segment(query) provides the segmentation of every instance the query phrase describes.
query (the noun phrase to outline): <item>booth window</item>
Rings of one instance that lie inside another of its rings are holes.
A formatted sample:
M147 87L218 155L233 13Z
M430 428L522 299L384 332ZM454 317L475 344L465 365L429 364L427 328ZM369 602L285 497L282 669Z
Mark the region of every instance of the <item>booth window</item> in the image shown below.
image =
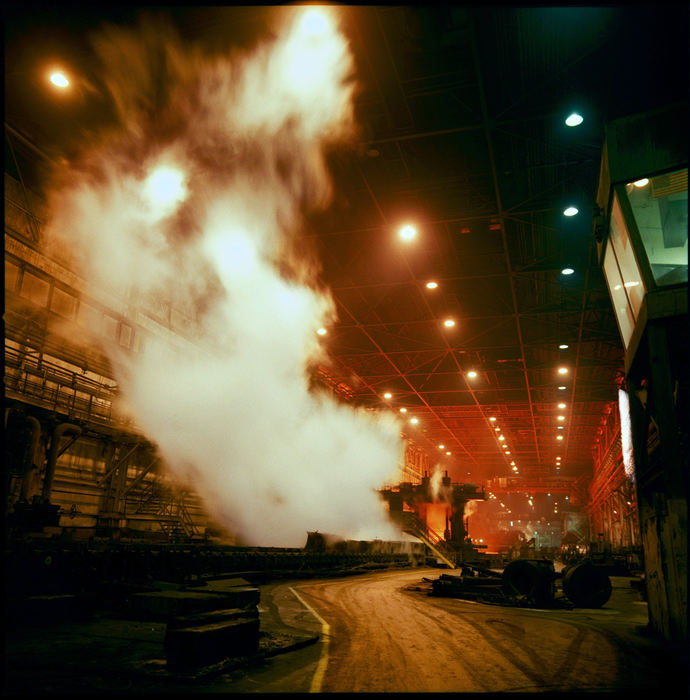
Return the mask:
M626 185L626 192L650 265L654 281L657 286L667 286L688 282L688 194L687 168L632 183Z

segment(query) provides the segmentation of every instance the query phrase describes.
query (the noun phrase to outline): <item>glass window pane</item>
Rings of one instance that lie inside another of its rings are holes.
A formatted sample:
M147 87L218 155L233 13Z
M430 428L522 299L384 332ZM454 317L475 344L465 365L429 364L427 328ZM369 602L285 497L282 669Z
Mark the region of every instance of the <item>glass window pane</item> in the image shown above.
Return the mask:
M609 287L609 291L624 346L627 349L634 327L635 320L627 296L623 281L620 275L613 248L610 244L606 246L604 260L604 272L607 283Z
M16 265L6 260L5 263L5 289L12 291L14 291L16 286L16 282L18 277L19 269Z
M656 284L662 286L688 282L688 209L687 168L679 171L640 180L626 185L626 191Z
M609 242L613 246L622 278L622 283L629 299L636 320L646 291L643 283L641 273L633 249L627 226L624 219L617 192L614 192L610 223Z
M77 298L55 287L53 290L53 296L51 302L51 310L58 314L71 319L74 315L77 303Z
M103 314L103 333L106 338L116 341L118 339L119 325L119 321L115 318L107 314Z
M23 277L20 295L42 306L47 306L49 291L50 286L48 282L26 271L25 270Z
M102 313L97 309L82 301L79 308L78 321L85 329L96 335L100 335L103 323L102 320Z

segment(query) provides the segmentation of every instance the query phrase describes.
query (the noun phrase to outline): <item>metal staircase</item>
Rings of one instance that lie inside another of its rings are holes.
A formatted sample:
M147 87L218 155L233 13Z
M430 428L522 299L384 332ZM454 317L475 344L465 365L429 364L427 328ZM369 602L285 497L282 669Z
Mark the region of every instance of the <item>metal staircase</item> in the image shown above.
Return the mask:
M445 541L441 535L429 527L414 512L403 512L403 531L419 539L432 551L434 555L452 569L456 569L456 564L445 554L441 550L445 545Z
M147 483L144 489L128 500L134 501L132 512L126 517L156 520L161 530L170 541L190 540L199 535L198 529L185 504L185 492L177 493L168 486L162 483L158 475L154 479Z

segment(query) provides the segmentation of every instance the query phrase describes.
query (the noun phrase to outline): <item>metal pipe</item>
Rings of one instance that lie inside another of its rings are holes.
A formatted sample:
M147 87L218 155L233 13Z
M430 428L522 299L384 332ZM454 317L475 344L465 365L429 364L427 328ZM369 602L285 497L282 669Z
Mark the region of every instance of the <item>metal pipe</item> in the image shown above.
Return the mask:
M36 466L34 461L41 433L41 426L39 421L33 416L26 416L26 420L30 428L30 442L24 456L24 460L22 470L22 480L20 494L20 500L28 500L29 495L28 490L31 480L31 471Z
M43 484L42 497L44 501L49 501L56 469L57 460L61 453L59 449L61 437L65 434L72 433L74 437L67 447L71 444L78 438L82 431L81 427L68 423L62 423L57 426L52 437L49 456Z

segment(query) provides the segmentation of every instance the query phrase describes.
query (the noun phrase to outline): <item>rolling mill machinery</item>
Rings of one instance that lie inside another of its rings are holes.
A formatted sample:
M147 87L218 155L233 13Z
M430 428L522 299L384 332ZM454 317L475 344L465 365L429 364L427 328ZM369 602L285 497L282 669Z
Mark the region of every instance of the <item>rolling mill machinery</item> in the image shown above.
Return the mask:
M486 546L474 544L469 536L466 506L470 501L487 500L485 489L470 483L453 483L446 470L440 480L436 474L432 478L426 473L419 484L405 482L379 492L388 505L391 519L405 532L419 538L445 563L452 568L457 564L481 560L480 551ZM445 504L445 527L442 534L430 526L426 514L429 504Z

